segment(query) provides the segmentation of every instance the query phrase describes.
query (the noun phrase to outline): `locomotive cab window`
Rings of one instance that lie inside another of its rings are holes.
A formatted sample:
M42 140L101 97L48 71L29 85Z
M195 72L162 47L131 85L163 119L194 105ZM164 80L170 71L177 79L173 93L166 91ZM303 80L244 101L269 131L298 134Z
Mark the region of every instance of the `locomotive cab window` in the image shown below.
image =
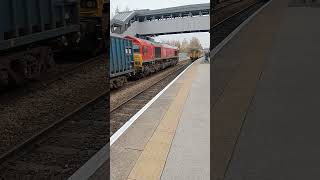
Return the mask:
M139 46L135 45L133 47L134 53L140 53L140 49Z

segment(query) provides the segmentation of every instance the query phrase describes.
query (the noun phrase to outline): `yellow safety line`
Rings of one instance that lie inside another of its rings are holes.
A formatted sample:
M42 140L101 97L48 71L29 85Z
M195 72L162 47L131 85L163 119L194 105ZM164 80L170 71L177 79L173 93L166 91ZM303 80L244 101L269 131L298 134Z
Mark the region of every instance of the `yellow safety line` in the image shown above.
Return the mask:
M149 140L141 154L135 165L128 176L128 180L159 180L164 167L177 126L186 100L190 91L192 82L195 76L195 66L193 66L185 73L185 79L182 80L183 84L178 93L176 97L171 104L168 110L163 118L152 136Z

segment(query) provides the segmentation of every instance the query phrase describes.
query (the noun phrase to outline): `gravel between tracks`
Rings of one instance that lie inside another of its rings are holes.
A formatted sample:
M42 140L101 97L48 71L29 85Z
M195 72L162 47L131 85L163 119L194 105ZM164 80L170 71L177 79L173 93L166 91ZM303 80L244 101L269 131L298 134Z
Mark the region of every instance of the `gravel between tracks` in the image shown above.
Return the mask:
M157 73L149 77L138 80L139 81L130 82L125 86L121 88L110 93L110 110L111 110L118 106L127 100L134 96L142 90L140 89L145 89L151 86L157 82L169 73L176 71L176 70L182 66L183 66L190 62L187 60L183 60L185 61L180 61L176 66L172 67Z
M46 127L59 118L61 118L68 113L77 108L81 104L88 101L109 88L106 79L106 68L105 63L101 58L101 61L95 61L98 62L85 67L81 67L77 73L71 75L61 80L39 89L28 91L22 94L13 93L13 94L7 93L5 97L1 97L0 102L2 106L0 108L0 155L14 146L20 143Z
M30 176L30 179L66 179L69 177L98 151L105 145L109 138L109 130L106 125L107 111L108 113L107 103L109 100L109 95L105 94L75 113L71 116L65 119L54 131L50 131L37 141L20 150L10 159L0 166L0 178L9 179L25 179Z

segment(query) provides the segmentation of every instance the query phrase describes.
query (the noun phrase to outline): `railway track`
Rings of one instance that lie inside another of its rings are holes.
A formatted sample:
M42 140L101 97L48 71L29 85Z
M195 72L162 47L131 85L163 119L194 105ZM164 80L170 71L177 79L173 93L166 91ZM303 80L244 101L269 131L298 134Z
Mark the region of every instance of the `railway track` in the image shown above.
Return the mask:
M37 88L41 86L47 86L57 81L62 80L70 76L83 68L88 67L86 66L91 66L99 61L103 61L104 55L99 55L95 57L80 57L82 56L67 57L69 60L58 60L60 61L64 61L64 62L57 64L55 68L50 71L46 74L36 79L37 80L33 83L27 84L25 88L33 88L33 89ZM64 59L66 59L66 57L65 56Z
M56 70L52 72L48 72L50 73L44 77L41 77L37 80L40 80L42 85L47 85L57 81L65 78L75 73L80 69L83 67L88 66L97 62L98 61L103 61L104 56L102 55L100 55L98 56L85 59L79 61L79 60L74 61L69 64L65 65L58 65L58 67L56 67Z
M214 13L215 13L224 9L231 5L234 5L239 3L243 1L244 0L227 0L225 1L224 1L217 5L218 6L214 9Z
M228 16L214 25L215 26L211 27L211 31L213 36L212 46L211 46L213 49L220 43L235 29L244 21L257 10L266 2L256 1L255 1L244 8Z
M107 84L105 75L106 71L105 63L98 58L79 64L66 74L59 74L62 76L57 76L50 81L44 81L48 84L35 83L34 86L28 86L28 88L19 88L14 92L9 92L5 94L1 94L0 105L1 103L0 112L0 157L8 157L8 152L22 144L29 140L36 135L42 132L56 122L60 117L60 119L73 112L86 102L91 101L93 97L100 95L103 92L109 91ZM0 176L9 174L9 178L3 179L16 179L11 176L16 172L11 173L10 167L14 169L15 166L20 167L19 163L24 164L30 160L15 161L11 158L7 164L0 162ZM89 130L84 127L84 135L95 131ZM36 168L30 170L31 174L38 171ZM106 119L103 120L105 124L104 129L107 129ZM49 170L54 164L47 164ZM78 140L82 140L82 136L78 136ZM105 110L104 118L108 117ZM104 132L106 136L109 132L109 130ZM81 145L81 143L72 143L75 145ZM47 157L50 161L50 152ZM93 117L99 113L93 113ZM26 170L30 165L26 165ZM82 157L86 158L85 153ZM25 172L22 176L29 173ZM71 158L65 158L66 161ZM89 148L88 151L93 152ZM32 158L29 162L33 162Z
M143 88L132 96L128 98L120 104L112 108L110 112L110 127L111 131L110 135L112 135L119 129L135 114L143 107L167 85L185 69L191 63L186 63L174 71L169 73L148 87Z
M107 113L109 110L109 91L106 91L89 101L84 103L78 108L62 118L58 119L49 126L8 151L0 156L0 178L5 180L10 179L66 179L70 176L101 148L109 141L109 130L107 127Z
M260 0L228 0L223 2L222 2L215 6L215 8L212 12L213 16L214 17L210 19L210 22L212 26L218 23L224 19L237 12L243 9L254 2L258 1Z
M91 66L99 61L103 61L104 55L99 55L95 57L79 56L78 56L59 58L59 63L57 63L55 67L47 72L40 76L35 79L28 81L23 84L16 86L10 86L4 89L0 89L0 99L1 97L2 96L7 96L14 93L18 93L36 90L39 88L42 88L51 84L57 81L62 80L77 72L78 71L87 66Z
M241 58L239 59L235 58L223 59L213 58L213 65L211 68L211 72L213 72L213 83L214 81L213 90L214 94L212 94L212 106L215 106L216 102L221 98L229 82L234 76L237 68L241 62L239 62ZM221 42L245 20L265 4L267 2L257 2L242 10L230 16L224 20L214 26L214 35L213 33L214 38L213 51L211 51L211 55L215 55L221 46Z

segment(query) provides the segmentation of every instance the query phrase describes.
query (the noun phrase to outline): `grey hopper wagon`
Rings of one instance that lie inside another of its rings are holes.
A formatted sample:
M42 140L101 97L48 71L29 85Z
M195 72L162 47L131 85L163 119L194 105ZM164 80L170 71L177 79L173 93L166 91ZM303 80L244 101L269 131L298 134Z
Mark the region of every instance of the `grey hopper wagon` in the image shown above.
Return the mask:
M60 48L63 46L67 46L79 40L80 35L79 16L79 5L77 0L1 0L0 3L0 87L6 86L11 82L19 84L25 81L25 80L34 78L54 65L52 50L55 48Z

